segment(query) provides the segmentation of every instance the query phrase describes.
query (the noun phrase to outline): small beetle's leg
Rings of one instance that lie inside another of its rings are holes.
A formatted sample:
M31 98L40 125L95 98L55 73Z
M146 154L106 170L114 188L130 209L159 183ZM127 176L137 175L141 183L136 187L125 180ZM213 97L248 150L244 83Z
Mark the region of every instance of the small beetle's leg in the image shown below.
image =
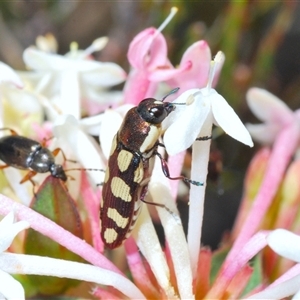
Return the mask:
M8 128L0 128L1 131L7 130L10 131L11 135L18 135L18 134L15 130Z
M53 150L52 153L54 156L57 156L60 151L63 157L64 161L70 161L68 162L78 163L76 162L78 161L72 160L67 159L62 149L61 148L57 148Z
M67 175L67 179L68 177L69 179L74 181L76 179L70 175Z
M203 186L203 183L189 179L183 176L173 177L170 176L169 169L166 160L164 160L160 153L159 153L155 151L154 154L158 156L161 162L162 169L165 176L170 179L173 180L183 180L185 182L198 186Z
M204 137L200 137L196 138L196 141L206 141L213 138L211 137L213 136L202 136Z
M38 173L34 171L29 171L20 182L20 184L21 184L29 180L34 186L35 184L36 183L32 180L32 176L33 177Z
M4 169L10 167L10 165L0 165L0 169Z
M54 138L53 136L46 138L45 139L44 137L41 143L42 147L47 147L47 142Z

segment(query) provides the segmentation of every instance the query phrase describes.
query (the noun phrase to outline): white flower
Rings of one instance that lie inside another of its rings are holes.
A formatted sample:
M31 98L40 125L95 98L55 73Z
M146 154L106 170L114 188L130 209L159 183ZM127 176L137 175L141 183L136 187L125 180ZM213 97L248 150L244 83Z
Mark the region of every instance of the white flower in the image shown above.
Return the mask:
M84 99L90 101L107 101L101 94L108 88L124 81L126 75L123 69L114 63L93 61L89 57L90 53L104 47L107 41L107 38L98 39L88 48L84 51L79 51L73 44L73 49L64 56L56 54L43 52L33 47L27 48L24 52L23 58L26 65L36 72L21 72L20 75L33 86L35 91L50 99L54 105L58 108L61 114L73 114L78 120L81 116L81 101ZM113 95L110 99L118 99Z
M101 157L101 150L99 146L93 139L93 138L86 134L82 128L79 121L75 119L75 117L71 115L62 115L57 118L54 123L53 132L54 136L58 138L57 143L64 145L64 149L68 148L72 150L72 154L76 161L80 163L82 167L87 168L104 169L104 163ZM104 174L103 172L89 172L90 176L95 184L103 182Z
M224 98L213 89L211 87L216 67L212 66L207 87L200 89L192 89L185 92L172 102L174 103L187 104L185 105L177 105L175 111L171 113L164 123L164 127L167 128L164 137L164 143L169 154L173 155L189 148L195 141L197 137L201 137L201 130L205 122L209 121L223 129L227 134L246 145L253 146L253 143L249 133L237 115ZM216 56L214 64L223 64L224 56L222 52L219 52Z
M21 231L29 227L29 223L26 221L21 221L14 223L14 213L10 212L7 216L4 217L0 223L0 265L6 260L5 255L3 255L3 252L8 249L16 235ZM6 298L4 299L25 299L24 290L20 283L16 280L9 274L0 269L0 294Z
M166 129L164 137L164 143L169 154L173 155L183 151L193 145L192 154L193 152L192 161L191 180L205 184L206 180L210 149L210 140L195 142L196 138L207 137L211 137L213 124L221 127L227 134L249 146L254 146L249 133L239 118L223 97L211 88L216 68L220 68L223 63L225 58L221 51L216 56L215 60L212 64L206 88L189 90L180 95L173 103L179 103L176 108L165 121L163 125ZM191 185L190 194L190 198L188 232L188 245L193 276L196 276L196 270L198 263L198 255L200 248L204 201L205 187L199 186Z

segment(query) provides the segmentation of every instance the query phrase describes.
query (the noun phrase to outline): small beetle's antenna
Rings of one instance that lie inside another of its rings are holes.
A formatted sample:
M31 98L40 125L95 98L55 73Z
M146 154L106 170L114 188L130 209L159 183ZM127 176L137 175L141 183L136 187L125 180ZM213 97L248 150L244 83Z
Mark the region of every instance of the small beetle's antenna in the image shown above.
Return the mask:
M169 96L177 92L180 88L178 87L176 88L175 88L169 92L166 96L163 97L162 101L163 101Z

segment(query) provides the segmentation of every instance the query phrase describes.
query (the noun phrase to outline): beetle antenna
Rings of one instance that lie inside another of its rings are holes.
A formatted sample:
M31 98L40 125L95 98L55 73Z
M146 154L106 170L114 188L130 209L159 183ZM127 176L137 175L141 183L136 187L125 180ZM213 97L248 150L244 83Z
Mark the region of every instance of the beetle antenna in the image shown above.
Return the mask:
M169 96L177 92L180 88L178 87L176 88L175 88L169 92L166 96L163 97L162 101L163 101Z
M90 168L70 168L72 169L63 170L66 172L75 170L82 171L99 171L104 172L106 171L102 169Z

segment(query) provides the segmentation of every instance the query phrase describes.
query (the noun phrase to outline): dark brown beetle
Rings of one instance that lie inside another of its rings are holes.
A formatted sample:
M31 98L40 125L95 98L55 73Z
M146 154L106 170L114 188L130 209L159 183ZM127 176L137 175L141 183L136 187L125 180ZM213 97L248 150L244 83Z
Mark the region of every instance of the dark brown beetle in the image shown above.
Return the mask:
M176 104L168 102L162 102L166 97L162 100L158 100L151 98L144 99L138 106L131 109L127 113L119 130L115 136L112 145L107 167L103 186L100 216L101 222L101 237L105 245L109 248L113 249L121 245L129 235L134 226L140 210L141 201L150 204L156 205L167 209L164 205L145 201L149 182L151 177L155 156L159 157L161 161L162 169L166 177L170 179L181 179L192 184L200 186L204 183L193 181L182 176L174 178L170 176L168 167L166 162L158 152L156 148L160 145L159 140L162 133L161 123L175 108ZM166 96L177 91L177 88Z
M29 171L21 181L20 183L23 183L29 180L34 184L32 177L39 173L44 173L49 172L53 177L61 179L62 181L66 181L67 177L63 168L62 165L55 163L55 157L60 151L66 161L66 159L64 154L60 148L56 148L55 150L51 151L45 147L45 142L41 143L31 139L18 135L14 130L7 128L2 128L1 130L7 130L11 132L11 135L0 138L0 159L6 164L1 166L0 169L11 167Z

